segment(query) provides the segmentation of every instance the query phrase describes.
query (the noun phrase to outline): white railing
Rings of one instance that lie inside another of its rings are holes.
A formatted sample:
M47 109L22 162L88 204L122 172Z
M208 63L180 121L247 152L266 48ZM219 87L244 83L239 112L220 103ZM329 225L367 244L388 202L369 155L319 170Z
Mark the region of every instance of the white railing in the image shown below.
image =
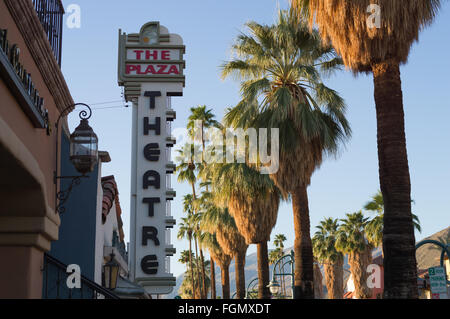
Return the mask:
M172 187L171 182L171 174L167 174L166 177L166 188L170 188Z
M170 121L166 121L166 132L168 136L171 136L172 130L172 122Z
M166 201L166 216L171 216L171 201Z
M169 273L170 273L170 257L166 257L165 260L165 264L166 272Z
M165 236L166 244L169 245L171 244L171 231L170 229L166 229L165 232Z

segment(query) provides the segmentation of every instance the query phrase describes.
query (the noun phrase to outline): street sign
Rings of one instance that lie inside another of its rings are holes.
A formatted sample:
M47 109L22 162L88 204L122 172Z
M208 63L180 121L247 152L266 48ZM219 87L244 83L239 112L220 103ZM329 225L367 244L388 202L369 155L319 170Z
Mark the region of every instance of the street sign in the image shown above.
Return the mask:
M433 299L442 299L447 298L447 285L445 268L443 267L432 267L428 270L430 281L430 287Z

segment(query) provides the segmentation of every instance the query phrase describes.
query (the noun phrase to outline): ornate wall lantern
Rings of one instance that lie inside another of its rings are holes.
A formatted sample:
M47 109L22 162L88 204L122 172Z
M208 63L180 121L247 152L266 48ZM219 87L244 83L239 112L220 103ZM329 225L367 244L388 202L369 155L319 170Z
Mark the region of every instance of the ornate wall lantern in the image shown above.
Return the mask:
M84 175L85 174L93 171L95 166L98 161L98 140L97 136L89 125L87 119L81 119L80 124L70 136L70 159L77 171Z
M80 184L82 178L87 178L86 174L93 171L98 161L98 138L93 129L89 126L88 121L92 114L92 110L87 104L81 103L77 103L66 108L59 116L55 125L56 127L56 153L54 179L56 196L55 197L55 206L57 213L64 213L65 211L64 204L67 200L72 190L73 186ZM81 176L57 176L59 164L59 123L62 117L67 115L72 110L77 106L85 106L89 111L83 110L79 113L80 124L70 136L70 160ZM71 179L71 183L67 189L58 192L57 183L58 179Z

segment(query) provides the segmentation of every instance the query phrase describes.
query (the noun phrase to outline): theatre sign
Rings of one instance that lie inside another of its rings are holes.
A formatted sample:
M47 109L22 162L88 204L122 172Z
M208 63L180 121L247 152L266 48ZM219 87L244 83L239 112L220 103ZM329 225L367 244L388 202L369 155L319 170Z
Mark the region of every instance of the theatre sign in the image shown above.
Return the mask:
M185 50L182 38L178 35L169 33L168 29L155 22L149 22L142 27L139 34L126 34L119 30L119 64L118 73L119 85L124 87L125 100L132 102L133 113L132 122L132 154L130 240L129 262L131 279L143 286L149 294L170 294L177 280L170 272L170 258L176 252L171 244L170 233L175 223L170 210L170 203L176 195L171 188L171 176L175 169L175 164L171 162L171 148L176 142L171 136L171 123L175 118L175 113L171 108L171 97L182 96L185 82L184 72L185 64L183 57Z

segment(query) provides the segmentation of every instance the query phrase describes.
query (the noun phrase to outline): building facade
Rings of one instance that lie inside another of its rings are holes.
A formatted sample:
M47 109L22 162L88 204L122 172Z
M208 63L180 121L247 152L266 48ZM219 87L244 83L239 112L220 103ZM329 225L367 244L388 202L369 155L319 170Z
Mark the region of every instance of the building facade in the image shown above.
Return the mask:
M54 178L56 152L60 139L55 130L54 125L62 111L74 103L60 69L61 55L63 7L60 0L27 0L23 1L11 0L0 1L0 175L0 253L3 257L0 266L0 298L41 298L42 294L44 252L51 250L51 243L57 239L61 222L60 217L55 211L56 201L55 196L58 186ZM62 121L63 130L67 130L66 122Z
M128 257L123 228L122 211L120 204L118 188L114 176L101 177L103 164L109 163L111 159L108 153L100 151L98 162L92 172L73 189L70 196L64 205L64 212L61 216L61 223L58 241L53 242L51 250L45 257L43 287L43 298L54 299L72 299L77 298L86 299L111 297L112 292L105 295L105 282L104 265L112 261L119 267L120 285L125 285L128 277ZM67 136L63 136L62 149L62 173L67 176L73 176L76 172L69 160L65 151L69 144ZM70 290L66 283L70 273L66 270L75 265L82 278L80 286ZM67 188L68 181L60 187ZM144 293L141 287L140 294ZM139 287L134 287L136 292Z

